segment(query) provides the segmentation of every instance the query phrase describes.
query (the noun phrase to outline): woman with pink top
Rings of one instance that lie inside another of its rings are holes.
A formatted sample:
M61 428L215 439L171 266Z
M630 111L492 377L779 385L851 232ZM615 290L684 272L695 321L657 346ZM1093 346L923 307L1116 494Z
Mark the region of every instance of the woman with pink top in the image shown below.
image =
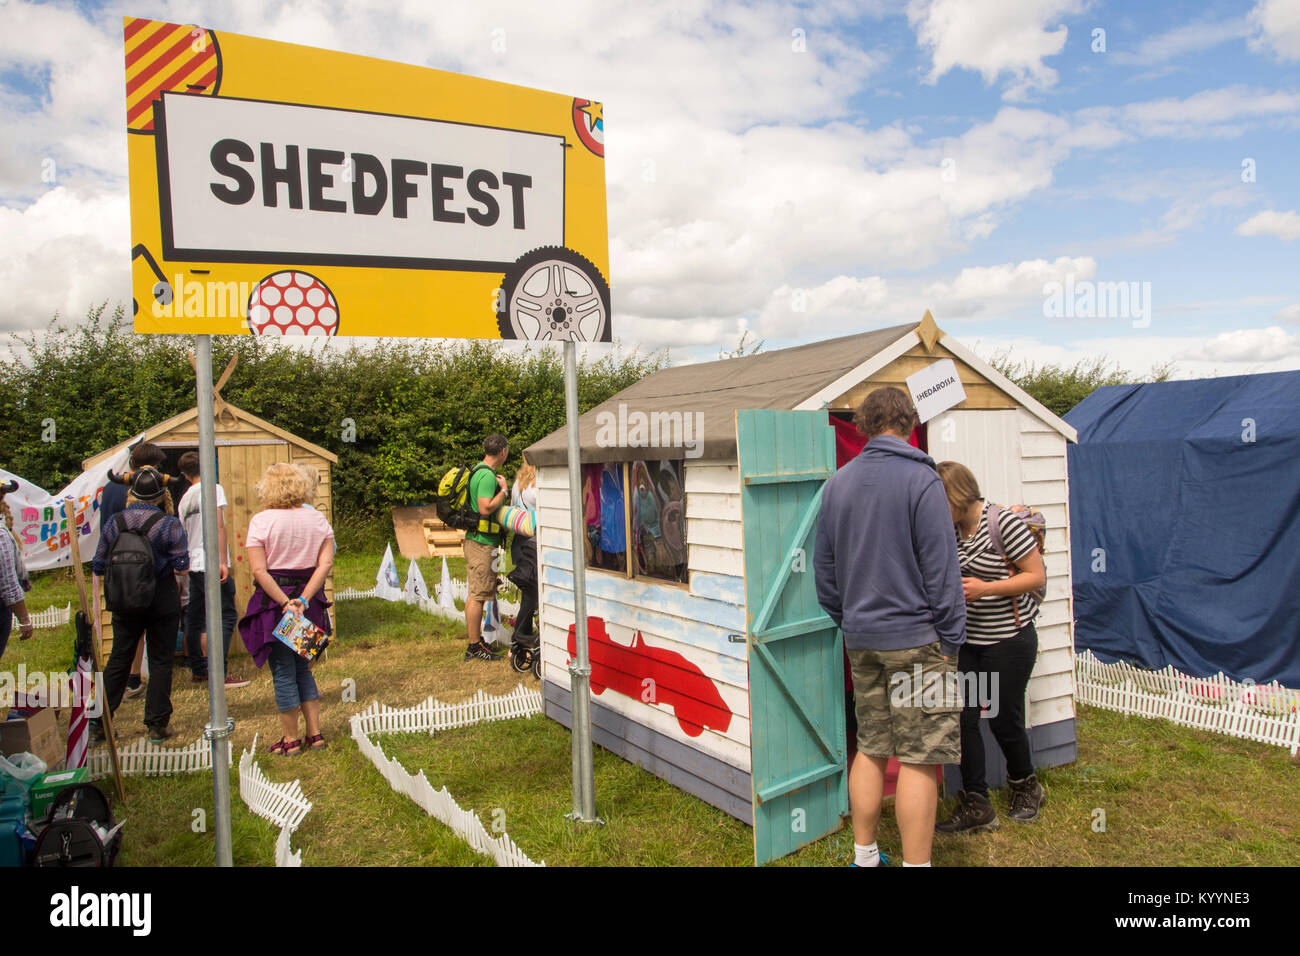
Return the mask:
M283 735L270 752L295 757L303 748L320 749L327 746L319 727L319 692L308 662L275 637L273 631L286 611L305 617L326 633L333 632L322 590L333 564L334 538L332 529L319 510L301 507L312 492L302 471L286 462L271 465L256 490L264 509L252 517L246 539L246 550L256 586L239 626L242 640L259 668L269 660ZM298 712L302 713L307 737L305 742L298 738Z

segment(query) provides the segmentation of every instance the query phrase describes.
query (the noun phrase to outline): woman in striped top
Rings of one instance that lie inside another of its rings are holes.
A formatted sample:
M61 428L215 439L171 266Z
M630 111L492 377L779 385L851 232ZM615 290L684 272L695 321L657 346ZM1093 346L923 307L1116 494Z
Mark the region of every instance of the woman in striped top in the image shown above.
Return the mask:
M979 695L968 692L961 718L961 774L963 783L959 806L949 820L936 826L937 833L992 831L1000 825L989 800L983 740L980 733L981 707L976 697L989 697L989 726L1006 759L1011 793L1011 818L1025 823L1036 819L1046 796L1034 773L1028 736L1025 726L1025 691L1036 660L1038 639L1033 622L1038 607L1028 594L1045 584L1045 571L1037 540L1025 524L1008 511L1001 512L1000 531L1007 560L994 548L988 531L989 509L970 470L957 462L942 462L936 467L944 485L955 526L963 588L967 603L967 639L959 650L958 667L967 688L979 688Z

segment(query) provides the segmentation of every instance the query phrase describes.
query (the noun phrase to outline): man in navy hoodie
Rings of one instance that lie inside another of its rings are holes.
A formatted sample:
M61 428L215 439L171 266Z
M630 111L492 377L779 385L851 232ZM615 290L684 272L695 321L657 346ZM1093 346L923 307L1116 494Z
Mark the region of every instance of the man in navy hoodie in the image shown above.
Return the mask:
M959 762L961 698L956 692L956 653L965 638L966 614L953 520L933 459L906 441L919 421L909 396L897 388L883 387L868 394L854 420L869 440L863 451L828 480L824 488L814 563L819 602L843 632L853 676L858 751L848 775L857 866L880 865L876 837L888 759L894 755L900 762L895 811L902 839L904 866L929 865L938 795L937 765Z

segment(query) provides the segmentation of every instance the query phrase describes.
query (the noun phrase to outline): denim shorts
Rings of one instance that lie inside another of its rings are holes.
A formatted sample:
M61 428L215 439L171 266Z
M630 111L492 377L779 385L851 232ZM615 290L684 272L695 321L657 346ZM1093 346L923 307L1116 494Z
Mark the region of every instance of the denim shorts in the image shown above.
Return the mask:
M302 704L319 698L318 688L307 661L276 639L271 649L269 660L277 709L281 712L295 711Z

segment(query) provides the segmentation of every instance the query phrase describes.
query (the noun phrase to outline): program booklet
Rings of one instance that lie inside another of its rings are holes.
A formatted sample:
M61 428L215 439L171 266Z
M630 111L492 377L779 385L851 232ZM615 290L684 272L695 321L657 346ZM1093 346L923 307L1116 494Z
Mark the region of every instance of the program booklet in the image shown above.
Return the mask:
M329 645L330 637L304 616L295 616L292 611L286 611L284 616L274 630L274 636L297 654L310 662L315 660L321 652Z

